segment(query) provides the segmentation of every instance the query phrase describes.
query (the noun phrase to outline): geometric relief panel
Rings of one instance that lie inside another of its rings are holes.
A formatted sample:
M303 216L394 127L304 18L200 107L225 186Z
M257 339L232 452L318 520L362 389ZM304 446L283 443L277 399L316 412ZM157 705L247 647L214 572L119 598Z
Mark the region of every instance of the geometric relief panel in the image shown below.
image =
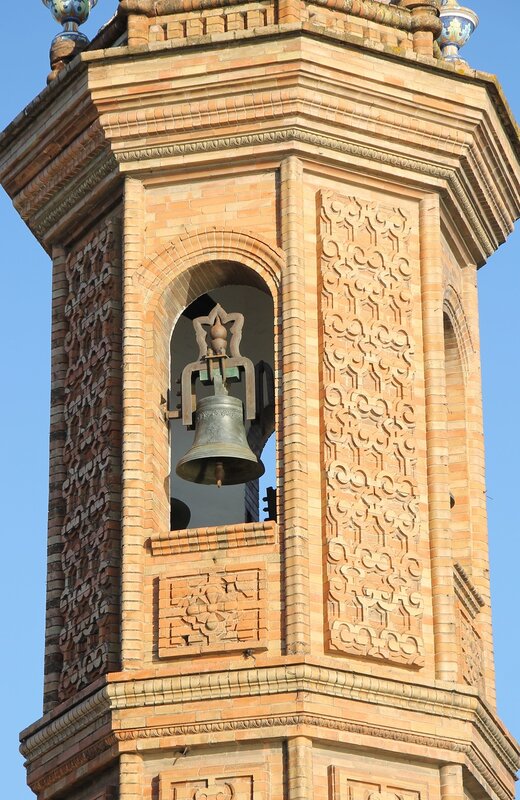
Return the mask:
M465 683L475 687L482 691L484 690L484 675L483 648L481 639L469 614L466 613L461 604L457 604L458 608L459 632L459 638L461 649L461 666L462 678Z
M421 800L421 792L412 789L397 787L392 784L351 779L349 770L331 766L329 772L330 800Z
M240 776L220 777L179 781L175 773L162 773L159 780L159 800L253 800L253 775Z
M249 648L264 650L267 646L267 598L265 569L256 568L238 570L212 571L159 579L159 658L179 657L197 652L219 652Z
M346 654L377 659L413 667L424 666L424 647L422 635L423 599L421 593L422 565L416 550L421 534L418 507L415 381L416 361L412 314L413 298L412 279L414 266L410 257L411 222L405 209L329 192L320 192L320 305L323 340L322 378L323 394L323 452L326 508L325 531L327 563L327 623L329 648Z
M63 465L65 476L62 486L63 522L61 532L61 568L63 583L59 607L61 622L59 644L62 662L57 699L63 701L100 676L119 667L119 585L121 534L120 512L121 494L121 359L121 244L118 221L105 220L94 232L69 253L65 266L64 336L63 343L66 370L63 403Z

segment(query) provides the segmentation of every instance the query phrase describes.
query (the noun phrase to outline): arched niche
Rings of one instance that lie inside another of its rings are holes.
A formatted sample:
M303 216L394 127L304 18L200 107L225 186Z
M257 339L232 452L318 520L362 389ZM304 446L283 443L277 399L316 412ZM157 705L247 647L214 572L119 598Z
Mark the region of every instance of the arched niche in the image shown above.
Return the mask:
M180 377L185 365L198 359L198 351L193 324L195 317L205 316L219 303L226 312L241 312L245 320L240 348L243 355L251 360L257 369L257 403L259 414L256 420L245 423L246 433L251 449L261 457L264 446L274 430L274 396L271 387L275 369L275 328L273 298L266 284L258 274L243 265L232 262L213 262L204 275L204 264L197 268L197 285L202 277L207 290L199 294L182 310L173 327L170 345L170 379L169 406L173 409L179 401ZM275 469L272 457L266 465L266 480L222 487L198 485L182 479L176 475L176 464L193 444L194 430L187 430L180 419L173 419L170 424L170 495L172 499L170 529L196 528L252 522L266 518L262 501L266 485L273 486ZM244 384L243 380L229 385L229 393L245 401ZM197 399L213 394L212 388L197 382ZM187 507L190 512L189 522L185 516Z
M447 437L449 481L451 498L450 527L452 535L452 553L454 561L466 567L470 566L471 554L471 543L467 441L467 417L464 361L460 343L450 313L444 312L444 339L448 433Z

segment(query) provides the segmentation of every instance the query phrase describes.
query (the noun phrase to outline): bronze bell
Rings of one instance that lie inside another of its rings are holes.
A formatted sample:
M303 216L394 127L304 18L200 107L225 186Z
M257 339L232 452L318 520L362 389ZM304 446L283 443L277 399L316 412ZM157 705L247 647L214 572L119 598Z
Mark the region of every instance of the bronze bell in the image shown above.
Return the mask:
M240 399L227 395L216 395L201 399L197 404L195 415L195 438L192 446L177 465L176 472L179 477L198 484L235 485L258 479L264 472L264 467L252 451L247 442L244 421L243 405Z

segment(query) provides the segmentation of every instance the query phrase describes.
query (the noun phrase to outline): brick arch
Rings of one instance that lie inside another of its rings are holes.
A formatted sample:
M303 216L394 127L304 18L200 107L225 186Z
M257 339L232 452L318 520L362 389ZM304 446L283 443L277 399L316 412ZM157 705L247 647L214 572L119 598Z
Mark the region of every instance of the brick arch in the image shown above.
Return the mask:
M447 464L450 490L456 502L450 513L450 526L453 560L466 568L470 568L472 555L471 528L471 517L467 433L468 413L467 385L470 366L468 349L471 345L469 328L459 295L452 285L448 285L443 303L444 323L444 345L447 418L447 446L448 460Z
M250 232L231 229L211 227L180 235L173 240L160 252L145 260L133 280L147 284L147 301L154 305L162 294L184 273L203 263L208 267L213 263L226 261L238 263L253 270L262 278L275 298L281 282L282 271L285 264L285 257L282 251Z
M470 369L470 352L474 349L471 334L464 309L459 294L453 285L449 284L446 288L444 296L443 311L448 318L453 329L457 343L458 348L465 379L467 379Z
M186 233L176 238L158 253L142 261L125 285L124 350L124 412L126 423L123 452L124 490L123 510L125 546L124 557L132 566L131 575L144 568L144 542L169 528L169 438L164 416L166 396L170 378L170 340L173 327L185 307L198 296L220 285L243 282L244 266L249 273L244 279L270 290L274 306L275 338L280 336L280 289L285 261L283 253L273 245L248 232L213 227ZM133 579L123 586L124 663L142 659L145 638L153 635L142 626L143 579ZM275 356L280 360L281 347L275 345ZM275 366L280 375L280 362Z
M133 374L127 372L129 395L133 404L130 410L135 420L132 439L135 443L135 450L143 454L142 464L144 483L147 487L148 501L146 507L152 510L143 520L143 528L153 534L153 530L161 529L169 518L169 499L165 493L170 466L167 430L164 424L164 401L169 386L170 370L170 341L173 328L182 311L197 297L220 286L244 283L265 287L271 294L274 306L275 340L280 333L277 323L279 316L279 288L285 259L281 251L251 233L225 229L210 228L181 235L168 244L161 252L145 260L137 270L131 282L131 293L134 297L132 318L127 314L127 365L134 364ZM138 415L133 392L139 392L141 407ZM275 353L281 350L275 346Z

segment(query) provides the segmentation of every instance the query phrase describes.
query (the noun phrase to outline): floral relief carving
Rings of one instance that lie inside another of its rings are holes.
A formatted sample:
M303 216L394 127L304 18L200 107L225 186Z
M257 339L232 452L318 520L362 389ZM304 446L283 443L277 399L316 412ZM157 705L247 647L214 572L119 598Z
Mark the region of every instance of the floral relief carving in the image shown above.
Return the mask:
M65 505L61 558L64 586L60 601L62 621L59 647L63 658L58 698L63 701L100 675L118 666L118 586L120 534L119 528L121 391L120 250L116 223L107 222L70 254L66 263L67 296L65 308L66 329L64 347L68 362L64 405L65 439L63 454L66 476L62 489Z
M264 572L258 568L231 572L215 572L161 579L159 586L159 657L179 656L194 648L215 651L250 647L263 648L267 637L266 624L266 593Z
M411 227L404 210L326 192L321 194L320 244L323 345L324 436L329 644L333 650L418 667L425 663L421 624L423 605L421 590L422 565L417 555L417 543L420 535L417 491L414 388L414 344L412 326L411 264L408 249Z

